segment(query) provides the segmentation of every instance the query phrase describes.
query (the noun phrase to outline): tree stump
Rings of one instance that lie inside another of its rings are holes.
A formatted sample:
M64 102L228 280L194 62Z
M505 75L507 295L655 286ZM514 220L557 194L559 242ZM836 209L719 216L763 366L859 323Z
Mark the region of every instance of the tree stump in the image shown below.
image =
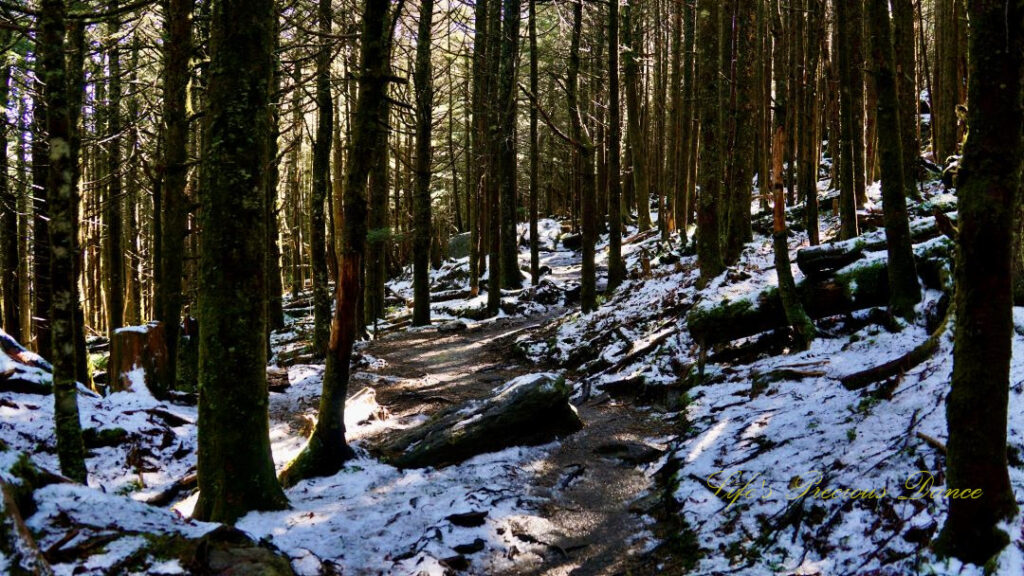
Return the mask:
M133 383L129 374L140 367L144 372L144 383L151 393L158 397L166 394L167 371L169 367L164 328L162 322L151 322L146 325L121 328L115 331L111 344L111 353L108 367L110 392L131 391Z

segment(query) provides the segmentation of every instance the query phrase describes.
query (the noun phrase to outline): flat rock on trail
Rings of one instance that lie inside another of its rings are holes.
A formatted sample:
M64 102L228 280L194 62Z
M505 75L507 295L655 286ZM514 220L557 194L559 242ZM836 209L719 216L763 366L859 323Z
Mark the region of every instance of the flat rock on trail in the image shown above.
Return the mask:
M671 422L652 411L613 401L604 396L576 406L585 425L584 430L561 440L541 464L531 484L523 486L523 494L540 500L537 513L551 523L551 529L540 535L534 532L517 535L524 544L511 574L560 575L637 574L652 573L651 560L640 554L655 543L650 519L638 513L643 504L637 501L652 487L653 481L646 466L659 458L667 446L650 438L663 438L671 432ZM486 323L471 324L466 331L442 333L434 327L397 332L370 343L362 351L387 363L375 371L377 382L367 383L376 389L378 402L399 419L432 414L447 407L490 396L494 388L515 377L546 368L520 359L511 350L516 336L539 327L554 316L545 315L522 318L503 318Z

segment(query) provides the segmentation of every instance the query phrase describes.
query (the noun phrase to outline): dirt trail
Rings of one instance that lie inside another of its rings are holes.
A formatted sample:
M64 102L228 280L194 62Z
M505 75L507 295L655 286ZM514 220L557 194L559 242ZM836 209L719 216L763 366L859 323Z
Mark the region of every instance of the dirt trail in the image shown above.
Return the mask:
M651 486L651 480L637 466L657 459L666 447L644 439L664 437L672 431L669 423L635 407L599 397L578 407L585 429L561 442L544 463L532 485L524 487L524 492L544 499L538 514L552 523L553 529L542 535L532 534L525 539L538 539L543 545L523 546L532 552L520 554L514 574L554 575L651 574L650 559L642 559L638 553L651 533L635 510L637 497ZM433 328L392 334L368 345L363 351L389 363L375 372L383 376L375 385L378 402L400 419L420 413L429 415L448 406L488 396L493 388L513 377L550 368L517 360L510 348L516 336L545 324L556 315L501 319L459 333L443 334Z

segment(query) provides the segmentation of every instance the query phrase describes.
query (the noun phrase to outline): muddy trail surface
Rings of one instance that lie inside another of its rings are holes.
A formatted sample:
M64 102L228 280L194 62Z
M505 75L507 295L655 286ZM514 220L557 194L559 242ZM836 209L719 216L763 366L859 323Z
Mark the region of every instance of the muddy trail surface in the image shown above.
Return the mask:
M554 575L653 574L664 561L661 553L649 553L654 539L663 537L668 527L657 525L643 511L658 516L658 499L650 495L654 482L648 465L656 461L668 446L662 443L672 431L672 423L656 412L601 395L577 406L585 429L561 440L540 465L530 484L523 486L523 494L540 501L537 513L550 522L551 529L542 534L522 534L523 548L509 574ZM448 334L433 327L394 333L372 342L361 351L387 363L373 372L381 377L374 385L378 402L402 421L420 414L429 416L447 408L490 396L494 388L520 375L556 368L532 363L513 352L514 338L544 326L555 314L546 314L523 318L505 318L470 326L463 331Z

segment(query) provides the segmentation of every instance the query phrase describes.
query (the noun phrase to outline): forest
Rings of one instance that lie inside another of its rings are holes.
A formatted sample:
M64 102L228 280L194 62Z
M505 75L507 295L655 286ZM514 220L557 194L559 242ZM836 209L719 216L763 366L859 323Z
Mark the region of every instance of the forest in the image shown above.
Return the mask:
M363 574L612 575L1019 575L1024 573L1024 222L1024 0L0 0L0 575L311 575Z

